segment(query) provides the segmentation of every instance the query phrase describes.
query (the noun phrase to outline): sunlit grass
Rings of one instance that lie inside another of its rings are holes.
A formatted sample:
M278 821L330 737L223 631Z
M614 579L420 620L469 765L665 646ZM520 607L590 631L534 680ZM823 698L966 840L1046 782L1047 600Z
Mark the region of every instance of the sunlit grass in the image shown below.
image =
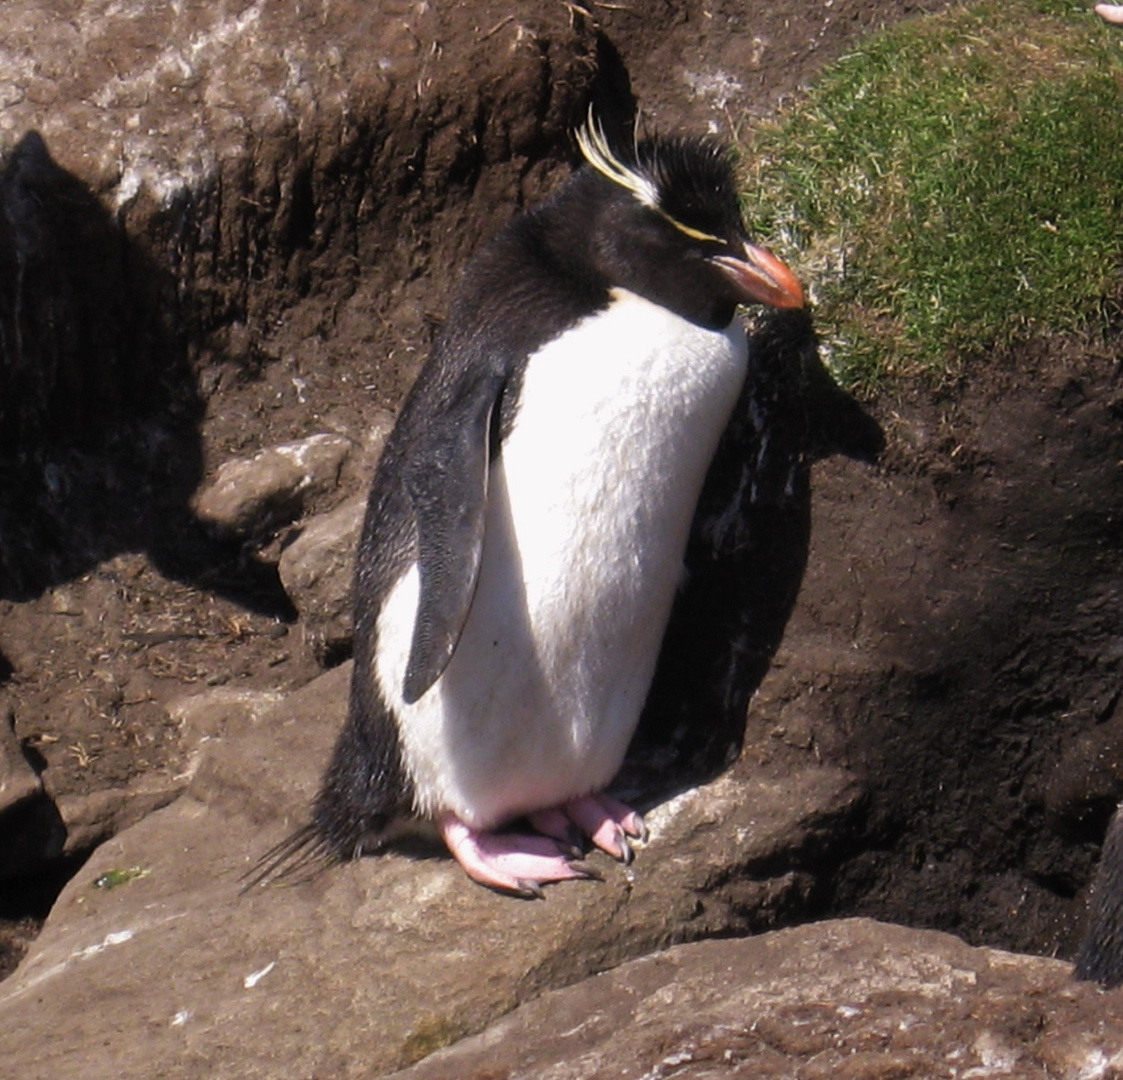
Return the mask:
M755 125L742 136L749 163L747 216L756 232L792 263L809 286L828 358L840 379L850 386L875 385L888 375L927 372L939 378L955 373L972 356L1038 332L1075 329L1100 319L1105 295L1118 291L1123 253L1123 31L1103 25L1083 3L988 2L899 25L834 64L808 93L771 122Z

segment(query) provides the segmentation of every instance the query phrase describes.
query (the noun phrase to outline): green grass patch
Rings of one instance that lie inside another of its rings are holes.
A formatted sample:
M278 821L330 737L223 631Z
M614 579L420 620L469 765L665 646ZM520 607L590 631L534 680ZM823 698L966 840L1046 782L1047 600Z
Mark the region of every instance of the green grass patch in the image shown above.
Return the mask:
M1036 333L1077 329L1103 317L1104 297L1118 292L1123 254L1123 30L1103 25L1087 7L1057 0L988 2L912 21L875 36L827 70L809 92L770 122L754 124L742 137L750 164L746 216L756 235L790 261L810 289L828 361L843 384L871 388L888 376L925 372L940 379L958 374L965 359Z

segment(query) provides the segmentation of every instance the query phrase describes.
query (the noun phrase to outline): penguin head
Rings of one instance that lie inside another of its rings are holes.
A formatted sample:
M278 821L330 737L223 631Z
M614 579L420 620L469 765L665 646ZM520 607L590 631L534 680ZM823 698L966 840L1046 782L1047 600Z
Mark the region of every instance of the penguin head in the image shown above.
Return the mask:
M778 258L749 240L743 223L730 153L722 144L704 138L650 137L621 150L612 146L591 112L586 125L577 132L577 142L586 161L592 189L586 224L594 267L613 285L627 288L700 324L717 328L730 324L738 304L762 303L776 308L801 308L805 301L797 278Z

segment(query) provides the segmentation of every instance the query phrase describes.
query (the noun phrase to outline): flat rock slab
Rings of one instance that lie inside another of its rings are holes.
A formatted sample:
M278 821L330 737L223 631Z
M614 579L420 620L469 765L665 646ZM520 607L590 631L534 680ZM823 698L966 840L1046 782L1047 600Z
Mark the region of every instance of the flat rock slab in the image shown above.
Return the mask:
M806 848L812 835L846 819L860 803L863 789L844 771L813 766L785 778L741 768L705 787L688 790L648 812L651 838L630 869L593 855L606 880L551 887L544 902L523 902L480 889L437 849L365 859L299 885L240 892L242 874L303 815L343 716L350 669L344 665L271 707L263 697L248 705L217 692L195 712L207 715L201 762L186 795L103 844L66 888L23 966L0 989L0 1054L12 1076L57 1080L135 1077L369 1077L397 1069L482 1028L529 998L678 941L747 929L760 912L782 906L808 884L792 869L792 853Z
M949 935L859 919L822 923L735 941L710 941L680 946L634 961L572 987L542 995L483 1032L394 1075L397 1080L473 1080L532 1077L543 1080L639 1080L643 1078L779 1078L865 1080L905 1077L1087 1078L1117 1076L1123 1064L1123 997L1072 982L1068 963L969 946Z

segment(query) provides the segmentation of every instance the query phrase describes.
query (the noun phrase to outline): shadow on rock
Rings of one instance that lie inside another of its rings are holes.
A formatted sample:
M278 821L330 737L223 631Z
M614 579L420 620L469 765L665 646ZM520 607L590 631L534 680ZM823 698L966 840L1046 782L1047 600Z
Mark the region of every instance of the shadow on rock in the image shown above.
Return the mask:
M178 317L183 302L173 278L132 242L88 187L54 162L42 137L31 131L14 147L0 169L0 469L0 599L27 599L121 551L144 550L168 576L192 581L272 613L285 608L275 571L255 563L236 565L239 554L210 540L186 505L201 476L202 458L198 427L204 410Z
M674 607L653 685L620 782L649 794L665 789L669 772L679 785L709 780L736 759L743 740L749 701L763 679L778 648L801 585L807 561L811 522L810 468L815 461L836 453L872 463L885 447L879 423L837 385L820 360L816 335L807 312L773 312L763 315L750 336L750 372L740 400L707 476L686 557L687 579Z

